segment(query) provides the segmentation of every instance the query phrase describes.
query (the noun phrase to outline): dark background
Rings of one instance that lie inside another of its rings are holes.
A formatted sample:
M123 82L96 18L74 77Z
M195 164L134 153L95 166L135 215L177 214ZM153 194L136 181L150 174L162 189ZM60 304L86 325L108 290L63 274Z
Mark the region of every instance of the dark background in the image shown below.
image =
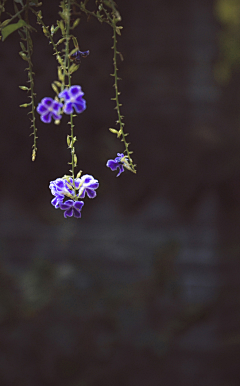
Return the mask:
M119 48L124 58L119 67L122 110L137 169L136 175L126 171L118 178L105 165L107 160L123 150L122 144L107 129L115 126L116 114L114 109L112 79L111 28L83 15L76 31L81 50L91 50L73 77L73 83L82 85L88 109L77 118L75 131L78 141L76 146L79 168L99 180L100 186L96 200L86 200L81 219L63 219L63 213L50 205L49 182L67 173L70 155L66 145L67 125L65 119L59 126L43 124L38 117L38 151L36 161L31 163L32 138L27 109L18 107L27 101L25 92L17 87L26 83L25 62L20 59L17 31L0 44L1 117L0 166L1 183L0 198L0 385L126 386L157 385L238 386L240 382L240 284L240 206L240 0L195 0L127 1L119 0L118 5L122 18L123 31L119 41ZM57 77L56 64L51 47L37 26L38 32L33 34L36 105L44 96L54 96L51 84ZM46 25L54 24L59 10L58 1L43 1L43 15Z

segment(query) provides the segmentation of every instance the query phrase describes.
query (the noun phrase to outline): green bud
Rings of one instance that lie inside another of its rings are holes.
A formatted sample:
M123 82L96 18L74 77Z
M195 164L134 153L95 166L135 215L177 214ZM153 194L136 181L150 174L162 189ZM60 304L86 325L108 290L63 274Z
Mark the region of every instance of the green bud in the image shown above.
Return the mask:
M28 57L27 56L24 52L20 51L19 54L23 60L28 61Z
M109 131L115 134L118 134L118 131L116 129L110 128L109 127Z

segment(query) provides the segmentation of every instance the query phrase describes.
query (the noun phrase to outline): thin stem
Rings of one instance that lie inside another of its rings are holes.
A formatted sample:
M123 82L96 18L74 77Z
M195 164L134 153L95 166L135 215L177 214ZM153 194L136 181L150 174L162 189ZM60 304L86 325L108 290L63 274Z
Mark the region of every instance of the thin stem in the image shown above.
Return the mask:
M117 47L117 39L116 28L117 28L115 19L114 18L112 22L113 34L113 52L114 50L113 59L114 70L113 74L114 78L115 98L112 98L115 100L116 104L116 109L118 117L117 123L118 123L120 127L119 131L122 138L122 142L123 142L125 146L125 150L127 154L128 160L129 158L129 163L133 172L136 173L130 154L128 147L129 145L126 140L126 135L123 130L124 124L122 120L123 116L121 115L120 108L121 104L119 102L119 97L120 93L118 87L118 75L117 70L118 72L117 63L117 52L118 54Z
M20 11L19 11L8 20L8 22L3 26L5 27L10 23L24 11L28 6L28 4L25 4ZM1 25L0 27L1 29Z
M48 28L43 21L40 16L38 12L37 12L31 7L30 6L30 10L34 13L37 18L37 22L43 27L44 31L44 33L46 36L50 41L52 45L56 55L57 60L61 62L61 66L64 72L64 75L67 75L66 69L66 65L62 65L60 53L58 50L58 48L53 39L51 34L48 29ZM62 90L64 89L64 81L63 83Z
M32 120L32 124L33 130L32 134L34 138L33 148L32 155L32 161L34 161L36 156L37 148L37 143L36 145L37 139L37 134L36 119L35 114L34 95L34 86L33 73L32 68L33 68L31 60L32 47L31 46L31 38L29 34L29 32L27 28L25 28L26 38L27 42L28 62L29 67L28 70L28 77L30 85L31 110Z
M68 88L72 87L71 86L71 75L69 71L69 67L70 63L69 58L69 42L70 36L69 38L70 26L70 19L71 7L70 0L68 0L67 7L68 12L67 13L66 33L65 40L65 54L64 65L68 70L67 74L68 82ZM71 170L73 182L74 194L76 197L75 176L75 160L76 156L75 154L74 139L74 135L73 128L74 130L73 118L73 114L71 114L70 117L70 122L69 122L71 129L71 133L70 137L71 141L70 143L71 153L71 162L72 168Z

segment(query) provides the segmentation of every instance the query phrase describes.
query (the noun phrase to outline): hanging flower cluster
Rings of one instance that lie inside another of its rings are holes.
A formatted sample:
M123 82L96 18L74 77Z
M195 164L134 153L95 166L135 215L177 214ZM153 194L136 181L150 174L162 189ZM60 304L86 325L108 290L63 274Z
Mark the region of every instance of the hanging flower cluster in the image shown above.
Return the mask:
M77 113L82 113L86 108L86 101L81 97L85 94L82 91L80 86L76 85L69 88L70 89L65 89L59 93L58 97L64 99L64 104L61 103L48 97L42 99L37 108L37 111L40 115L40 119L45 123L51 123L52 116L54 120L60 120L62 117L61 113L61 108L63 108L63 112L68 115L72 114L74 112L74 108Z
M81 216L81 210L85 202L79 200L85 198L86 193L89 198L96 197L96 190L99 186L98 180L94 179L94 177L90 175L85 175L80 178L76 178L74 179L69 176L65 176L61 178L51 181L49 187L54 197L50 203L57 209L59 208L64 211L64 218L75 216L73 217L80 218Z
M87 195L90 199L96 197L96 190L99 186L98 180L88 174L81 176L81 172L75 173L78 161L75 146L77 139L74 132L76 114L82 113L86 108L86 101L83 97L84 93L79 85L72 85L72 75L78 70L83 58L88 58L90 50L81 51L76 37L72 32L80 22L80 18L74 17L83 13L88 17L93 16L97 18L100 23L104 22L111 26L113 42L113 70L112 74L115 96L111 98L114 102L117 115L116 124L118 128L108 129L120 139L125 147L123 153L117 153L117 158L108 160L106 165L113 171L117 171L117 177L121 175L126 168L136 174L136 170L131 155L127 138L128 133L125 133L123 118L121 112L120 93L118 83L120 79L118 75L117 60L118 54L122 60L122 56L117 47L117 36L121 34L122 27L118 23L122 20L114 1L96 1L97 10L88 10L87 1L81 2L70 0L59 1L61 11L57 13L61 19L56 21L50 26L46 25L43 18L42 11L38 8L43 4L36 1L30 1L14 0L14 6L15 14L10 15L3 6L7 0L3 0L0 9L1 17L5 12L7 18L0 24L0 40L4 41L14 31L19 30L21 49L19 53L21 57L27 64L27 86L19 86L21 90L26 91L31 102L19 105L29 109L33 139L32 154L32 161L36 160L37 148L37 130L35 111L39 114L42 122L48 124L52 122L59 124L64 113L69 116L68 124L70 129L67 135L67 146L70 151L70 174L50 182L50 190L54 197L51 202L54 208L64 210L64 217L81 217L81 211L84 204L83 200ZM57 80L53 81L51 85L56 98L44 97L36 108L35 103L33 62L32 61L33 47L31 33L35 28L28 22L31 20L30 13L35 17L35 23L41 26L42 32L52 47L57 63ZM55 39L60 32L60 38L57 42ZM16 24L14 19L18 16L19 20Z

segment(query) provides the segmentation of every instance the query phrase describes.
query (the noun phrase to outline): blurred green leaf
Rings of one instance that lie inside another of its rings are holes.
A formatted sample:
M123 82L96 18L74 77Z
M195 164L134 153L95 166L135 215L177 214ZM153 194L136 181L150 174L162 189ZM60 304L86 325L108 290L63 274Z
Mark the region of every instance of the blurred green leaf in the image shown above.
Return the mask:
M20 28L24 26L27 26L27 24L24 20L20 19L17 23L11 24L2 29L2 34L3 40L2 38L3 42L7 37L8 36L15 31Z

